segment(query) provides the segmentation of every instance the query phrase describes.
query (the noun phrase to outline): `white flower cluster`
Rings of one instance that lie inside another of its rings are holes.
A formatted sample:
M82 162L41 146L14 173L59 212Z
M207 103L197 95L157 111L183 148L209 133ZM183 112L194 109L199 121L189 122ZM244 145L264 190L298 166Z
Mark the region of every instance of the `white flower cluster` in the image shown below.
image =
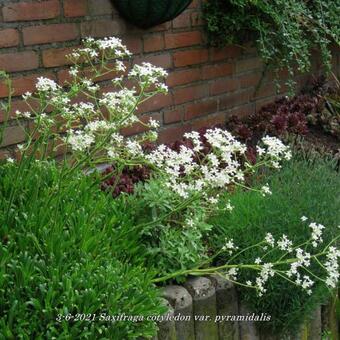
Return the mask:
M138 102L137 103L138 98L137 98L135 90L125 89L116 92L112 92L104 93L102 97L99 101L99 105L106 107L109 112L116 115L116 118L120 119L125 117L128 118L135 117L133 114ZM130 124L136 121L137 120L130 121L125 124Z
M283 234L281 238L277 241L277 245L280 250L291 252L293 250L292 248L293 242L289 240L285 234Z
M262 186L261 190L262 196L271 195L272 193L269 186L268 185L267 183L266 185Z
M317 247L318 245L319 244L323 242L322 235L322 231L325 227L321 224L318 224L313 222L309 224L309 226L312 230L312 243L313 247Z
M207 130L204 136L212 146L212 152L207 155L203 164L199 164L196 160L197 154L202 147L198 133L194 132L185 134L186 139L191 139L194 145L194 149L181 145L179 152L175 151L164 145L160 146L150 154L146 156L149 161L164 170L169 177L169 181L168 186L184 198L188 197L190 193L197 192L205 192L215 188L222 188L231 183L237 180L242 181L244 177L241 169L241 165L236 159L237 154L243 154L246 150L245 146L234 139L229 132L216 128Z
M212 129L208 129L203 136L194 131L184 135L185 138L192 143L192 148L182 145L179 151L174 151L164 145L160 146L150 154L146 156L149 161L165 171L169 178L167 185L183 198L187 198L191 194L197 192L205 193L207 202L217 203L216 197L208 197L207 193L225 188L229 185L243 182L245 177L244 172L244 168L241 160L247 150L246 146L235 139L228 131L217 128ZM280 157L288 157L289 149L278 140L276 138L266 137L263 143L268 146L266 150L264 148L262 154L269 164L272 162L279 162ZM211 150L207 155L202 152L204 146L201 138L203 138ZM271 194L270 188L266 185L261 188L262 195ZM232 211L232 205L227 206Z
M339 265L340 251L334 247L333 246L329 247L329 248L327 256L326 254L327 260L324 266L328 274L328 276L326 280L326 283L329 287L336 288L339 277L340 276L339 271Z
M88 149L89 149L91 145L95 142L95 137L90 133L80 130L75 131L73 130L69 130L67 138L66 136L66 140L71 147L73 151L83 152Z
M55 91L60 89L61 88L55 81L48 78L43 77L39 77L37 80L36 87L37 91L45 93L51 92L55 92Z
M230 240L226 238L225 240L225 244L222 248L222 251L229 251L227 252L231 255L233 252L233 251L238 249L238 248L234 243L233 239L230 239Z
M264 146L264 148L258 146L257 149L259 156L262 156L263 154L267 154L271 160L271 165L275 168L280 168L280 160L283 159L290 160L292 156L291 152L289 149L289 147L283 144L282 141L275 137L266 136L264 137L263 137L261 141Z
M235 281L237 280L237 276L239 269L235 267L236 268L232 268L227 271L226 275L226 279L230 280Z
M265 242L267 243L272 247L276 246L275 245L275 240L272 234L271 233L267 233L265 237Z
M90 37L83 40L84 47L77 49L70 55L71 59L78 60L83 57L86 57L90 59L95 59L99 57L103 53L107 53L109 58L123 58L131 55L131 53L122 43L121 39L114 37L107 37L103 39L94 39Z
M155 86L155 88L161 92L165 93L169 90L163 81L165 77L166 78L168 74L163 68L157 67L149 63L144 62L142 65L134 65L129 74L129 78L133 78L137 79L141 86L146 87L150 86L150 84Z
M256 285L255 285L258 291L258 295L261 296L268 290L265 287L266 282L270 279L269 278L274 276L275 275L275 271L273 269L273 265L270 263L264 263L262 266L262 268L259 275L256 279L255 281L256 283Z

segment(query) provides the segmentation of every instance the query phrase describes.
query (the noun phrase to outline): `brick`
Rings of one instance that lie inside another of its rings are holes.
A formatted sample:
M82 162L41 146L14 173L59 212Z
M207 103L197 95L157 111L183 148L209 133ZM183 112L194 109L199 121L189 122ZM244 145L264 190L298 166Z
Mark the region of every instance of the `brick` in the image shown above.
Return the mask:
M190 104L186 107L185 118L185 120L188 120L211 113L218 111L217 110L217 101L215 100L209 100L202 102L198 103Z
M202 26L204 22L202 16L201 12L195 12L191 13L191 23L192 27Z
M260 84L262 85L258 88L256 88L256 92L254 94L255 98L260 98L273 96L278 94L277 89L274 83L268 83L266 84Z
M170 111L164 112L164 124L169 124L179 122L182 120L183 114L183 110L181 109L176 109Z
M173 87L190 83L192 83L201 79L201 69L199 68L191 68L193 69L188 69L179 71L175 71L170 73L167 79L167 84L169 87Z
M191 12L189 11L184 11L182 14L175 18L172 22L172 26L174 29L181 28L190 28L191 20Z
M90 0L89 3L89 14L90 12L92 16L102 15L106 15L111 14L114 10L113 2L109 0Z
M8 29L0 30L0 48L2 48L16 46L19 44L19 34L17 30L15 29L10 28Z
M160 51L164 49L164 39L163 34L153 34L155 35L151 35L144 37L144 52L147 52Z
M75 47L70 48L50 49L42 51L42 58L44 67L54 67L73 64L72 63L72 62L68 60L66 56L74 51Z
M52 0L48 1L22 2L9 4L4 6L2 10L3 14L3 19L5 22L22 21L40 20L45 19L50 19L58 17L60 14L60 1L56 0Z
M176 105L202 98L208 96L208 84L201 84L203 85L188 86L190 87L181 88L174 91L174 102Z
M243 118L249 117L249 115L254 113L255 111L255 104L253 103L249 103L251 104L243 105L241 106L227 111L229 117L230 116L236 116L240 118L241 119L245 119Z
M165 34L165 47L168 49L178 48L182 47L191 46L197 45L202 43L202 35L200 31L191 31L191 32L169 33Z
M3 139L1 144L0 147L3 147L11 145L20 143L24 141L25 139L25 134L21 127L17 126L10 126L5 129Z
M255 58L239 60L238 60L236 64L236 72L239 73L253 70L262 68L263 64L260 58L257 57Z
M202 74L203 79L210 79L220 77L227 76L232 74L234 69L234 65L230 63L222 63L224 64L208 65L203 67Z
M39 64L38 56L35 52L31 51L27 51L25 52L20 52L12 53L0 54L0 69L4 70L8 72L16 72L21 71L32 70L38 68Z
M175 67L179 67L191 65L196 64L200 64L206 62L208 59L208 51L205 49L198 49L196 50L182 51L174 53L174 63Z
M124 40L123 42L130 52L134 54L137 54L142 52L142 42L140 38L132 35L128 36L124 36Z
M211 85L210 90L210 94L212 95L216 95L221 94L227 92L232 92L238 89L239 85L239 83L238 79L230 78L221 78L223 79L218 79L214 81Z
M255 111L257 111L259 110L264 106L273 102L274 100L275 102L276 96L271 96L273 97L269 97L261 99L256 99L255 104Z
M51 79L55 79L55 77L50 73L46 74L46 73L42 74L35 74L27 76L22 76L14 78L12 78L12 90L14 91L13 96L18 96L23 94L28 91L32 93L35 89L35 85L37 81L37 78L43 76L43 77L47 77ZM8 90L4 83L0 81L0 98L8 97Z
M70 24L56 24L27 27L23 29L24 45L31 45L48 43L59 42L67 41L76 39L78 36L78 30L76 24Z
M233 107L247 104L250 100L252 97L253 93L254 92L250 89L239 92L235 93L236 94L227 95L220 99L219 109L221 110L233 108Z
M159 134L158 143L168 143L176 140L182 138L184 133L188 132L191 130L191 126L188 124L184 125L180 125L171 127L167 127L167 128L160 131Z
M88 37L88 36L101 38L100 37L114 36L124 34L126 29L124 21L117 18L114 20L103 20L84 22L81 23L81 36L84 37Z
M160 24L152 27L147 30L149 32L157 32L166 31L170 29L171 27L171 26L170 22L166 22L161 24Z
M78 17L85 16L87 13L87 1L85 0L76 0L78 1L70 0L64 0L64 13L65 17Z
M169 53L164 53L160 55L151 55L143 57L138 56L133 59L133 63L136 64L140 64L143 62L148 62L156 66L158 66L167 69L172 67L172 61L171 54Z
M150 112L162 109L168 107L173 104L172 103L172 98L170 94L164 95L166 94L159 94L153 97L152 97L140 105L138 109L138 113L141 113Z
M223 48L211 48L210 53L210 60L213 61L218 61L237 58L241 55L242 51L241 47L231 45Z
M246 88L253 87L258 85L262 76L261 73L250 73L240 76L239 79L241 88Z
M211 127L215 126L219 124L224 124L226 115L224 112L219 112L221 113L211 114L207 116L191 121L191 129L196 130L207 127Z

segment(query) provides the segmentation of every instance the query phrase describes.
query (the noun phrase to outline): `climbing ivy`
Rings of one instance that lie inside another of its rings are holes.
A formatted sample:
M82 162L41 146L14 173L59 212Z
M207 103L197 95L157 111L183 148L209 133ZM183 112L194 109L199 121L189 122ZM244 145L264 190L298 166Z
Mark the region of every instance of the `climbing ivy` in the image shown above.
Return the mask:
M210 43L215 46L221 46L229 44L241 44L250 40L255 41L260 55L266 64L273 66L275 70L288 69L291 80L297 72L308 72L311 68L311 53L314 48L320 51L322 63L326 71L331 71L331 53L330 48L332 44L340 45L340 0L208 0L204 6L204 16L206 20L206 27Z

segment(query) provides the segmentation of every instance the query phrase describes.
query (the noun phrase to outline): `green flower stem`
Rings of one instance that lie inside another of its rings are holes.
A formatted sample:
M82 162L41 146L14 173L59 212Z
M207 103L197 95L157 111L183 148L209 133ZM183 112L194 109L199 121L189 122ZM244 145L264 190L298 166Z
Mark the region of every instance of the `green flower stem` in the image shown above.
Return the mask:
M186 270L182 270L172 273L166 275L162 277L156 278L152 281L155 283L165 282L165 281L176 278L176 277L181 276L193 275L198 276L203 275L201 276L208 275L217 274L221 271L232 268L245 269L260 270L262 267L262 265L252 264L227 264L219 266L202 269L198 267L191 269ZM284 261L279 261L272 263L273 267L290 264L298 261L298 258L292 258ZM324 255L327 253L324 251L317 254L311 256L311 258L316 258ZM272 269L276 272L278 270ZM286 278L288 281L290 279Z

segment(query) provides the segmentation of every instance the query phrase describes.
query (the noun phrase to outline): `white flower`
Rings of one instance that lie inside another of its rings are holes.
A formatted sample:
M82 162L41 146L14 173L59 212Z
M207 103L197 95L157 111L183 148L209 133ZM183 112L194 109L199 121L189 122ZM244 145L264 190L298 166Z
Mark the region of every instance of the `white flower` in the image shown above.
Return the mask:
M124 72L126 71L126 67L124 63L122 61L118 60L117 62L116 60L116 70L120 72Z
M261 146L257 146L256 149L259 156L261 156L265 153L265 149L260 147Z
M131 155L134 156L140 156L142 153L142 149L141 145L137 142L136 141L128 140L126 143L126 148Z
M269 195L273 194L272 193L267 183L266 185L262 186L261 191L261 192L263 196Z
M274 276L275 274L274 270L272 269L273 267L274 266L270 263L266 263L262 265L262 267L261 271L259 275L256 279L256 287L258 290L258 295L261 296L267 291L264 287L269 278Z
M222 248L223 251L228 251L230 255L231 255L233 251L238 249L237 245L236 247L233 240L233 239L228 240L226 237L225 242L225 243L223 247Z
M53 80L43 77L39 77L37 80L36 87L38 91L43 92L53 92L60 88L60 86Z
M185 222L186 226L191 227L195 226L194 225L194 221L191 219L187 219Z
M254 262L256 263L254 264L261 264L262 262L261 258L257 257Z
M218 203L218 199L215 197L210 197L208 200L210 203L214 205Z
M326 256L327 260L324 265L326 269L327 273L326 283L329 287L334 288L336 288L338 280L339 280L339 267L338 258L340 258L340 251L338 250L333 246L329 247L328 252Z
M271 159L272 166L275 168L280 168L280 166L279 161L283 158L289 160L292 156L288 146L284 145L279 139L275 137L265 136L261 140L265 147L265 152ZM261 149L261 153L265 153L262 151Z
M226 276L226 278L230 280L235 280L233 281L237 280L237 274L239 270L237 269L239 268L232 268L228 270Z
M90 147L94 142L95 140L94 136L90 133L84 133L86 132L80 130L76 131L70 130L66 139L66 140L71 147L74 151L84 151Z
M314 283L310 278L309 276L305 275L304 274L303 280L301 284L301 286L302 288L307 290L307 289L311 287Z
M322 235L322 231L325 227L321 224L317 224L313 222L314 223L310 223L309 226L312 230L312 245L315 247L317 247L317 245L323 242Z
M142 65L134 65L132 69L129 73L129 78L133 78L137 79L142 87L147 87L153 84L159 91L163 92L167 92L168 90L167 86L163 83L163 79L169 74L163 69L155 66L149 63L144 62Z
M230 200L226 203L225 208L226 210L231 211L235 208L231 205Z
M300 220L304 222L308 220L309 219L305 216L302 216L301 218L302 219Z
M14 159L10 157L7 157L6 161L9 163L14 163Z
M32 95L32 93L27 91L23 96L22 96L24 100L28 100Z
M194 149L192 149L196 152L199 152L203 147L200 138L200 134L198 132L194 131L192 131L192 132L184 134L184 137L191 140L192 141L194 145Z
M277 241L277 245L280 250L291 252L292 250L292 245L293 245L292 241L289 240L286 235L283 234L281 239Z
M271 245L273 248L275 244L275 240L272 234L271 233L267 233L265 237L265 241L270 245Z
M152 128L158 128L159 126L159 122L151 118L150 118L149 122L149 126Z

